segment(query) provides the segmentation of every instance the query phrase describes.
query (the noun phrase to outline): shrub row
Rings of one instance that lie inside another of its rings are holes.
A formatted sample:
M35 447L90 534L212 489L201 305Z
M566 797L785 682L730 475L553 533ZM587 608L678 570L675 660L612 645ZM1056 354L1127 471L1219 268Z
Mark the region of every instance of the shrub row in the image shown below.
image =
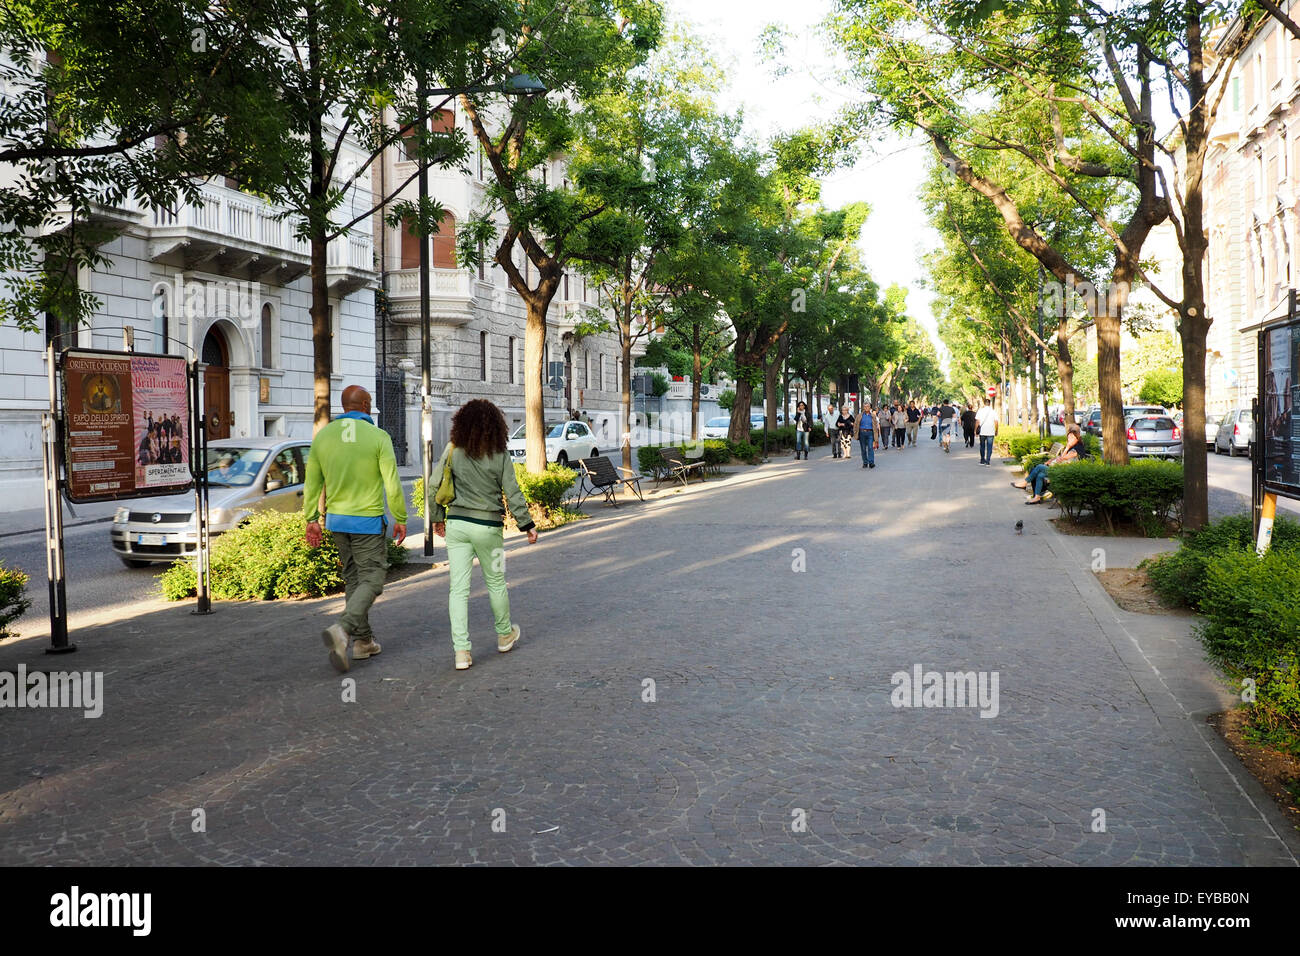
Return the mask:
M734 458L751 461L759 455L760 449L745 441L735 443L719 439L710 439L703 442L702 455L698 444L683 444L675 446L688 460L702 460L707 466L716 467L728 464ZM659 466L661 449L669 446L656 445L637 448L638 467L642 473L649 473Z
M1230 516L1208 524L1199 530L1186 533L1178 550L1149 559L1143 563L1154 588L1166 601L1197 610L1203 610L1201 602L1206 590L1209 568L1216 562L1229 555L1254 553L1252 518L1249 514ZM1275 522L1270 550L1274 552L1300 552L1300 522L1280 516Z
M25 595L28 579L28 575L19 569L7 568L0 561L0 639L17 636L17 632L11 630L10 626L30 607L31 601Z
M1121 522L1134 522L1149 536L1165 531L1169 521L1180 516L1183 493L1183 467L1181 462L1159 461L1142 461L1123 466L1110 465L1094 460L1048 467L1048 473L1051 489L1067 515L1076 520L1083 511L1097 515L1112 533Z
M264 600L319 596L340 591L344 588L338 551L329 532L325 532L323 546L312 550L305 543L305 519L301 513L262 512L246 523L215 538L210 557L210 592L213 598L232 600ZM163 595L168 600L182 599L196 594L196 573L192 559L183 559L174 563L159 579ZM405 548L397 545L390 538L388 544L389 567L403 563L407 556Z
M1185 535L1179 550L1142 562L1156 591L1168 601L1198 610L1205 616L1197 631L1209 658L1231 678L1238 692L1247 678L1255 683L1255 700L1248 703L1253 727L1270 743L1300 754L1300 604L1295 599L1296 584L1300 579L1300 522L1281 516L1275 522L1270 550L1261 560L1254 551L1252 518L1248 513L1226 517Z

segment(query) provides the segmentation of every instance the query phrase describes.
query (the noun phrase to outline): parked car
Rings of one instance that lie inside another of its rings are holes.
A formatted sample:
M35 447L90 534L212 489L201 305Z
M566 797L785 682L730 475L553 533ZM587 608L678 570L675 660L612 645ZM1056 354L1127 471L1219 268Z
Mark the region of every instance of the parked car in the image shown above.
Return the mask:
M1130 419L1139 416L1168 416L1167 410L1160 406L1138 405L1123 406L1122 411L1126 429ZM1102 437L1101 411L1100 406L1094 405L1089 408L1088 416L1082 426L1083 432Z
M730 422L730 416L720 416L708 420L702 429L701 434L704 439L726 439L729 432Z
M251 438L214 441L208 447L209 533L212 538L239 525L261 511L300 511L310 442L305 439ZM129 567L143 567L153 563L170 563L181 557L194 554L198 547L193 492L182 494L133 500L116 510L110 532L112 551Z
M1220 422L1214 442L1214 450L1216 454L1226 453L1233 457L1242 454L1251 454L1253 442L1253 424L1251 408L1237 408L1229 411Z
M1219 425L1223 416L1207 412L1205 420L1205 438L1207 451L1213 450L1214 448Z
M1101 425L1101 412L1099 408L1098 409L1090 410L1082 423L1082 431L1100 437L1102 432Z
M578 421L547 423L546 428L546 460L565 466L587 457L595 457L599 455L594 436L586 423ZM521 424L510 437L506 446L513 461L522 462L526 456L526 425Z
M1171 417L1163 415L1136 415L1126 420L1126 435L1128 454L1130 458L1180 458L1184 455L1181 430Z

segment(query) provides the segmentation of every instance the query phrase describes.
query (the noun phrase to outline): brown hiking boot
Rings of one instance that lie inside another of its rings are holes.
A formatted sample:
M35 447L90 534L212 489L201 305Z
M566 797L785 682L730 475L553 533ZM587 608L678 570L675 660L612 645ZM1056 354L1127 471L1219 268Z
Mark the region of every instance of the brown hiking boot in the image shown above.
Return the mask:
M366 638L356 638L352 646L352 657L353 661L364 660L377 655L381 653L382 649L381 645L370 636Z

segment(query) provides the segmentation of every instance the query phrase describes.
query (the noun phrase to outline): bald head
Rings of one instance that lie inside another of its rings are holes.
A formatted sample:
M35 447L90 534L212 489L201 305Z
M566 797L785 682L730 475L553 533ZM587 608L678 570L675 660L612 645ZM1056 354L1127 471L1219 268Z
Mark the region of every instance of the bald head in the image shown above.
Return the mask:
M371 396L361 385L350 385L343 390L341 400L342 407L345 412L356 411L369 414L371 410Z

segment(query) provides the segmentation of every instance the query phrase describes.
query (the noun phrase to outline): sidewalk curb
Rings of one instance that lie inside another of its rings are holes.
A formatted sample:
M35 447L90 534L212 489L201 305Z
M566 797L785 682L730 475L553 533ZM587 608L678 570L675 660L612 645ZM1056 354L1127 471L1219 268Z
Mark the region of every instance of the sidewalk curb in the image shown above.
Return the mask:
M100 518L87 519L63 524L64 529L74 528L79 527L110 522L113 520L112 515ZM30 534L44 534L46 529L42 526L34 529L4 532L0 532L0 539Z

